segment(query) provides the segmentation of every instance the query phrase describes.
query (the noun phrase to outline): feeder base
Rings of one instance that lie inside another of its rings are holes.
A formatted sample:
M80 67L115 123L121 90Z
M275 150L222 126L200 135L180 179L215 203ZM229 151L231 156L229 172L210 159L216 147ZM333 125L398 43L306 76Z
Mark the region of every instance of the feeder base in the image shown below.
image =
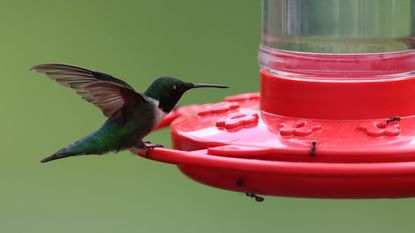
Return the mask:
M250 93L236 96L228 97L221 103L182 107L172 114L179 117L172 122L171 132L174 149L156 148L149 154L149 159L174 164L186 175L196 181L210 186L233 191L278 196L320 198L398 198L415 196L415 117L407 116L400 118L359 119L347 120L312 119L287 117L270 114L259 110L260 97L258 93ZM140 155L140 151L132 151Z

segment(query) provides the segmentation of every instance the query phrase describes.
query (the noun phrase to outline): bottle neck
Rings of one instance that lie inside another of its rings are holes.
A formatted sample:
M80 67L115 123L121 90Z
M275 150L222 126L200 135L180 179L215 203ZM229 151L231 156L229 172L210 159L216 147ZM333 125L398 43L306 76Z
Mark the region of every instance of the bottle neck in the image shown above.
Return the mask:
M275 74L281 75L287 78L306 79L322 79L343 81L349 81L354 79L359 80L372 80L398 78L409 76L415 73L415 50L409 50L398 52L354 54L337 54L315 53L308 53L279 50L262 45L259 50L259 61L261 68Z

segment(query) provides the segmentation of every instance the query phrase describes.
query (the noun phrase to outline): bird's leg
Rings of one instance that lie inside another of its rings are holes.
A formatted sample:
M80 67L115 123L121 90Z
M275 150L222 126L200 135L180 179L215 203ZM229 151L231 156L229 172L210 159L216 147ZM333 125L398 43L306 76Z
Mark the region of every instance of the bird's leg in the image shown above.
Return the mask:
M147 145L145 146L146 150L146 152L145 157L148 158L149 158L150 153L153 148L160 147L164 147L163 145L159 144L150 144L152 145Z
M151 141L142 141L143 145L144 148L149 149L155 148L158 147L164 147L163 145L159 144L152 144Z
M147 141L142 141L142 144L144 148L149 148L151 149L157 147L164 147L163 145L159 144L154 144L150 142L152 141L145 140ZM148 144L150 145L147 145Z
M148 158L149 158L149 155L152 149L155 148L160 147L164 147L163 145L159 144L153 144L149 141L144 141L142 142L144 146L144 147L146 150L145 157Z

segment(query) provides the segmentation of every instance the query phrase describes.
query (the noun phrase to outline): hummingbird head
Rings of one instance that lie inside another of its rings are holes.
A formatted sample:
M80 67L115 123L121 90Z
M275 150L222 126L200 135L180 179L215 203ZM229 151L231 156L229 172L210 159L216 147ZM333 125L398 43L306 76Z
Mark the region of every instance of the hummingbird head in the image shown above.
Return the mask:
M227 88L227 86L220 85L206 84L195 84L187 82L182 81L178 79L170 77L161 77L156 79L144 93L147 96L159 101L158 107L162 110L167 113L171 111L175 106L182 96L186 91L195 88Z

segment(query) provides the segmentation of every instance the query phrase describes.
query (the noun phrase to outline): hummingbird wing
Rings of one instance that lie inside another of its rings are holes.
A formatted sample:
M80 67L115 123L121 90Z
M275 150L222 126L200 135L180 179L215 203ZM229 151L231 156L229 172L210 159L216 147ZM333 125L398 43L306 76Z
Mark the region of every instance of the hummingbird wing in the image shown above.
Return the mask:
M89 70L84 68L69 65L59 64L43 64L32 67L32 69L45 74L50 78L65 86L73 89L85 100L92 103L101 109L104 115L114 120L116 123L121 124L125 123L131 113L130 110L139 105L147 102L144 96L137 92L125 82L107 74Z

